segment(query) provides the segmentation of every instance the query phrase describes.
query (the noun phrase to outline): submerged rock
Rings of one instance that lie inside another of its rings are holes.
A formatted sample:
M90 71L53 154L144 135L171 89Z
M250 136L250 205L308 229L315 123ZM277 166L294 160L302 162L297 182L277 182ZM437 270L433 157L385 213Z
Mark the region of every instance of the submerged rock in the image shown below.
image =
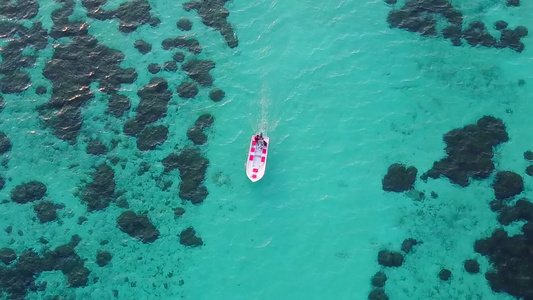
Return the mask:
M474 124L468 125L462 128L452 130L444 135L447 157L435 162L430 170L422 176L423 180L445 176L453 183L463 187L468 186L470 178L477 179L486 179L491 175L494 169L494 163L492 162L493 152L493 148L504 142L508 141L508 137L505 126L502 121L491 116L484 116Z
M116 184L114 178L114 170L104 162L96 168L92 175L92 182L88 183L82 190L80 198L83 202L87 204L88 211L101 210L106 209L115 198L115 188Z
M96 261L98 265L98 266L103 267L105 266L111 261L112 257L111 253L107 251L99 250L96 257Z
M211 90L209 94L210 99L215 102L218 102L222 100L225 96L225 92L217 88Z
M12 147L10 139L9 139L5 133L1 132L0 133L0 154L3 154L11 150Z
M198 89L196 85L192 82L182 82L177 88L177 92L179 97L186 99L194 98L198 93Z
M203 242L201 238L197 237L196 234L195 230L191 227L189 227L181 232L180 237L180 244L184 245L185 246L195 247L202 246Z
M215 67L215 63L211 61L205 60L191 60L182 65L182 69L187 73L189 77L195 81L201 86L206 87L210 87L213 83L213 78L208 72Z
M174 61L178 62L179 63L183 62L185 59L185 54L181 52L177 52L173 57Z
M519 194L523 191L524 187L523 180L521 176L513 172L507 171L501 171L496 174L496 178L493 184L493 187L496 199L500 200L504 200Z
M192 23L189 19L185 18L181 18L177 23L178 30L179 29L183 31L188 31L192 29Z
M200 16L203 24L219 31L226 41L227 45L231 48L234 48L238 46L238 40L232 27L227 20L229 12L224 6L228 0L221 0L217 1L193 1L183 4L184 9L187 11L195 9Z
M186 147L178 153L173 153L166 157L162 162L166 173L167 173L177 168L179 171L181 179L179 197L182 199L191 201L194 204L200 204L207 197L208 193L207 189L203 185L207 168L209 164L209 161L203 157L198 149L194 147Z
M374 287L378 287L380 288L384 286L387 280L387 277L385 273L381 271L379 271L372 277L371 282Z
M53 221L57 219L57 209L60 207L49 201L42 201L34 206L34 211L35 211L40 222L41 223L45 223Z
M471 259L464 261L464 267L467 272L471 274L475 274L479 273L480 269L480 266L477 260Z
M398 267L402 265L404 260L404 258L402 254L397 252L386 250L380 250L378 254L378 263L383 266L388 267Z
M8 265L12 263L17 257L15 251L9 248L4 248L0 249L0 261L1 261L6 265Z
M86 150L87 154L96 155L103 155L107 153L107 147L99 140L91 139L88 144Z
M417 169L413 166L406 168L404 164L395 163L390 166L387 173L384 177L382 181L382 186L384 191L399 192L407 191L412 189L416 180Z
M166 141L168 133L168 128L162 125L152 127L148 127L143 130L138 137L137 142L137 148L142 151L155 150L156 146L162 144Z
M108 108L105 113L111 114L118 118L119 117L123 116L125 112L129 111L129 110L131 106L130 99L127 97L123 95L117 94L113 94L109 100L108 107Z
M450 270L446 269L442 269L439 273L438 275L440 279L444 281L448 281L451 277L452 274Z
M58 138L75 144L78 133L82 126L82 119L81 110L85 103L94 97L94 93L90 88L91 83L98 83L100 92L112 95L118 92L122 84L134 82L138 76L134 68L122 69L119 64L124 60L124 53L109 48L100 43L93 36L77 36L65 44L61 44L56 47L52 59L47 62L43 70L43 75L52 82L52 97L49 102L39 108L40 114L51 127Z
M152 49L152 46L148 43L142 40L138 40L134 42L134 46L141 54L145 54L149 53Z
M120 229L132 237L140 240L144 243L151 243L155 241L159 236L159 232L154 225L153 225L145 214L138 215L132 211L126 211L121 214L117 220L117 224Z
M42 182L36 181L31 181L26 183L18 185L11 191L11 197L12 201L17 203L22 204L35 201L41 199L45 195L47 190L46 186Z

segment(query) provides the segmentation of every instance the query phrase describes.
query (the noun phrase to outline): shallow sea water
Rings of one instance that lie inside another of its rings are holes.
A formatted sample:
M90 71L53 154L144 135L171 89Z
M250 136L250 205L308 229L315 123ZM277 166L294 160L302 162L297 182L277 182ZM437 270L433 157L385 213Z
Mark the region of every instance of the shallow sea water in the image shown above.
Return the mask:
M0 245L20 253L29 248L44 250L38 240L43 235L53 248L68 242L73 234L81 235L82 241L75 249L91 273L87 287L69 288L61 271L43 272L36 282L48 281L45 291L27 293L27 299L42 299L55 294L67 299L114 299L112 290L118 290L117 299L366 299L371 290L370 278L382 268L388 276L385 291L390 299L515 299L503 293L494 293L482 274L490 268L488 260L472 250L475 240L489 236L499 225L487 202L493 200L492 179L474 182L467 188L456 187L445 178L416 181L415 190L426 193L422 201L408 193L389 193L382 190L382 179L391 164L399 162L417 167L420 176L445 155L442 137L446 132L475 122L486 114L504 120L510 140L494 150L496 170L511 170L524 175L525 197L529 195L533 181L524 172L523 152L532 148L533 132L529 128L533 89L533 44L531 34L521 40L527 46L521 54L510 50L464 46L454 48L448 40L425 37L389 26L385 19L392 7L381 1L230 1L225 5L240 45L230 50L219 33L205 26L196 12L182 10L183 1L151 0L152 13L163 21L157 28L144 25L128 35L118 32L118 20L101 21L85 18L85 9L78 0L71 20L84 20L90 24L89 32L102 43L125 54L121 67L134 67L139 75L135 83L122 85L120 92L132 99L131 117L139 101L137 90L155 76L146 71L148 64L170 61L174 52L161 49L162 40L181 35L175 24L181 16L193 21L193 30L185 34L195 37L205 49L197 57L214 61L214 85L226 92L226 98L217 104L208 99L209 89L203 87L193 100L180 99L174 91L167 115L161 122L169 127L168 140L152 152L137 151L135 139L121 134L124 121L105 114L107 96L99 93L83 107L83 126L75 146L59 140L42 124L35 107L50 99L51 83L41 74L45 64L53 55L52 43L39 53L36 67L29 70L34 85L21 94L3 95L6 102L0 126L14 144L2 173L7 185L0 192L2 198L0 228L13 226L13 234L0 230ZM124 164L114 166L117 189L123 191L132 211L145 212L161 233L156 242L146 245L122 232L116 225L116 219L125 209L110 205L105 211L88 212L75 194L82 182L89 181L91 168L107 160L84 153L89 138L108 140L118 136L122 144L110 154L129 159ZM209 162L205 182L209 195L200 206L178 198L179 170L171 172L172 188L162 192L153 179L163 170L162 159L188 143L186 131L203 112L215 116L214 126L208 131L209 143L201 149ZM450 1L469 20L480 20L488 24L503 18L513 27L522 25L533 29L533 3L524 1L519 8L506 8L504 1ZM17 184L37 179L48 186L47 198L66 206L58 212L61 222L39 224L31 205L10 202L9 193ZM254 132L263 131L271 138L267 175L254 185L245 176L244 168L249 138ZM402 241L410 236L424 242L407 255L400 268L383 268L377 262L377 251L384 249L399 251ZM177 234L192 225L205 244L191 249L180 244ZM41 0L38 18L46 29L51 27L50 13L61 5L49 0ZM162 73L172 91L186 78L185 72ZM479 259L482 273L474 275L464 272L463 261L472 258ZM97 250L109 250L114 257L106 267L98 267L95 260ZM153 44L152 52L143 56L132 45L138 38ZM453 279L443 283L436 274L444 267L452 271ZM151 163L150 171L140 176L135 175L142 160ZM182 204L187 212L176 220L172 208ZM46 85L48 94L35 96L35 86ZM105 8L117 8L123 1L108 1ZM82 226L76 223L81 215L88 219ZM436 200L428 196L433 190L440 196ZM525 86L518 86L519 79L525 80Z

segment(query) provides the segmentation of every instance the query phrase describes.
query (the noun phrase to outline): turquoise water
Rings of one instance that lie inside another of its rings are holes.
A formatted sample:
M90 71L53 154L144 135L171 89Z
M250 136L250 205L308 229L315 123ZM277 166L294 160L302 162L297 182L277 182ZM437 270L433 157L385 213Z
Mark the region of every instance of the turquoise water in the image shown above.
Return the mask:
M127 117L134 117L139 98L136 91L156 76L147 71L148 64L170 61L175 51L162 50L161 41L181 35L175 24L181 16L193 21L193 30L185 34L198 40L204 49L197 57L214 61L214 86L226 91L225 100L216 103L208 99L209 88L202 88L194 99L180 99L174 91L187 76L184 72L160 73L174 93L168 105L168 114L159 123L169 127L168 139L154 151L142 152L136 149L136 139L121 133L125 118L118 119L105 114L108 96L100 92L82 108L83 124L75 145L59 140L43 123L36 108L50 99L52 83L41 74L44 66L54 53L53 42L39 52L36 67L28 70L34 85L22 93L3 95L5 101L0 128L10 139L14 149L4 155L9 161L0 172L7 182L1 192L1 227L14 226L11 234L0 230L0 243L19 254L32 247L37 253L69 242L74 233L83 239L75 249L91 272L87 287L70 288L61 271L42 272L35 282L47 282L46 290L27 293L27 299L44 299L55 294L67 299L114 299L112 290L118 290L118 299L366 299L372 289L370 278L382 268L388 276L385 291L390 299L514 299L506 294L493 292L482 274L491 268L488 259L473 251L473 243L500 226L488 203L493 200L492 179L474 182L467 188L456 187L445 178L416 182L414 190L426 193L426 198L419 202L409 193L384 192L381 183L389 166L397 161L417 168L420 176L445 155L442 137L448 131L471 124L488 114L504 120L510 140L495 149L495 170L511 170L523 176L526 189L521 196L529 196L533 182L524 172L527 165L522 152L532 149L533 132L528 127L533 106L533 59L531 34L521 40L526 46L522 53L501 49L464 46L454 48L448 40L424 37L401 29L391 29L385 20L392 7L381 1L229 1L226 6L240 46L229 49L220 33L204 25L196 12L182 9L183 1L151 0L152 13L163 21L158 27L144 25L128 35L118 31L118 20L99 21L87 18L85 9L78 0L70 20L84 20L90 24L89 34L108 47L124 52L123 68L135 67L139 77L133 84L123 84L119 92L133 101ZM207 131L208 143L200 148L209 163L204 183L210 195L198 206L178 198L179 170L172 171L166 178L174 181L170 189L163 191L156 185L163 169L161 161L173 151L191 143L185 134L199 116L207 112L215 116L215 124ZM144 244L119 230L116 219L125 209L113 204L103 211L89 212L77 196L82 183L90 180L93 167L115 156L122 161L113 167L117 186L134 212L145 212L161 234L154 243ZM468 3L450 1L469 20L480 20L488 24L504 18L513 29L517 24L533 29L533 3L524 1L519 8L507 8L503 2L475 0ZM35 220L33 205L10 202L10 192L16 185L33 180L42 181L47 187L46 199L66 206L57 212L59 221L42 224ZM271 138L266 176L254 185L246 178L244 166L250 136L261 129ZM399 268L383 268L377 262L377 251L384 249L399 251L403 240L411 237L422 241ZM90 138L121 140L118 147L105 156L91 156L84 151ZM179 232L192 225L205 245L191 248L180 245ZM40 0L39 19L47 30L53 25L49 14L61 5L49 0ZM483 273L472 275L464 272L463 261L476 257ZM107 250L114 256L109 264L101 268L95 262L97 250ZM152 44L152 52L142 56L132 45L139 38ZM452 271L453 279L445 283L436 276L443 267ZM150 163L150 171L139 176L137 171L142 161ZM187 213L175 220L172 208L183 206ZM48 94L35 95L36 86L47 86ZM114 0L104 6L108 9L116 8L124 1ZM38 242L41 236L50 241L47 247ZM520 227L509 225L508 232L519 232ZM433 190L440 196L436 200L428 196ZM80 216L88 218L82 225L77 224ZM521 78L527 83L523 86L516 84ZM186 61L194 56L187 52Z

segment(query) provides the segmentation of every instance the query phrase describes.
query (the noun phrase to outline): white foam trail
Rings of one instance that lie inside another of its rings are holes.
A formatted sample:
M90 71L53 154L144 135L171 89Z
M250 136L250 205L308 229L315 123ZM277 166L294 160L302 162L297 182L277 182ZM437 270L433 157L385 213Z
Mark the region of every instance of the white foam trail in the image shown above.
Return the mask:
M273 118L271 115L272 102L272 98L269 96L269 92L266 84L263 84L260 101L258 103L260 107L254 111L259 111L259 113L254 115L258 118L253 121L253 129L258 133L262 132L264 136L268 136L268 134L274 131L279 124L280 120L279 118Z

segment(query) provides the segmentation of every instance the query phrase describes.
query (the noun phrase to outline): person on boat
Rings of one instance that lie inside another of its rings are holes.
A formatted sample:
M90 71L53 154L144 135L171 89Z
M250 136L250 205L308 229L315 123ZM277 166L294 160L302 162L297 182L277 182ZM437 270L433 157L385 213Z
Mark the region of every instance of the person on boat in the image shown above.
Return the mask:
M261 132L260 134L255 136L255 140L258 145L263 147L267 147L267 142L264 140L263 135Z
M263 139L262 133L259 133L261 134L255 136L255 140L257 144L261 145L264 140Z

